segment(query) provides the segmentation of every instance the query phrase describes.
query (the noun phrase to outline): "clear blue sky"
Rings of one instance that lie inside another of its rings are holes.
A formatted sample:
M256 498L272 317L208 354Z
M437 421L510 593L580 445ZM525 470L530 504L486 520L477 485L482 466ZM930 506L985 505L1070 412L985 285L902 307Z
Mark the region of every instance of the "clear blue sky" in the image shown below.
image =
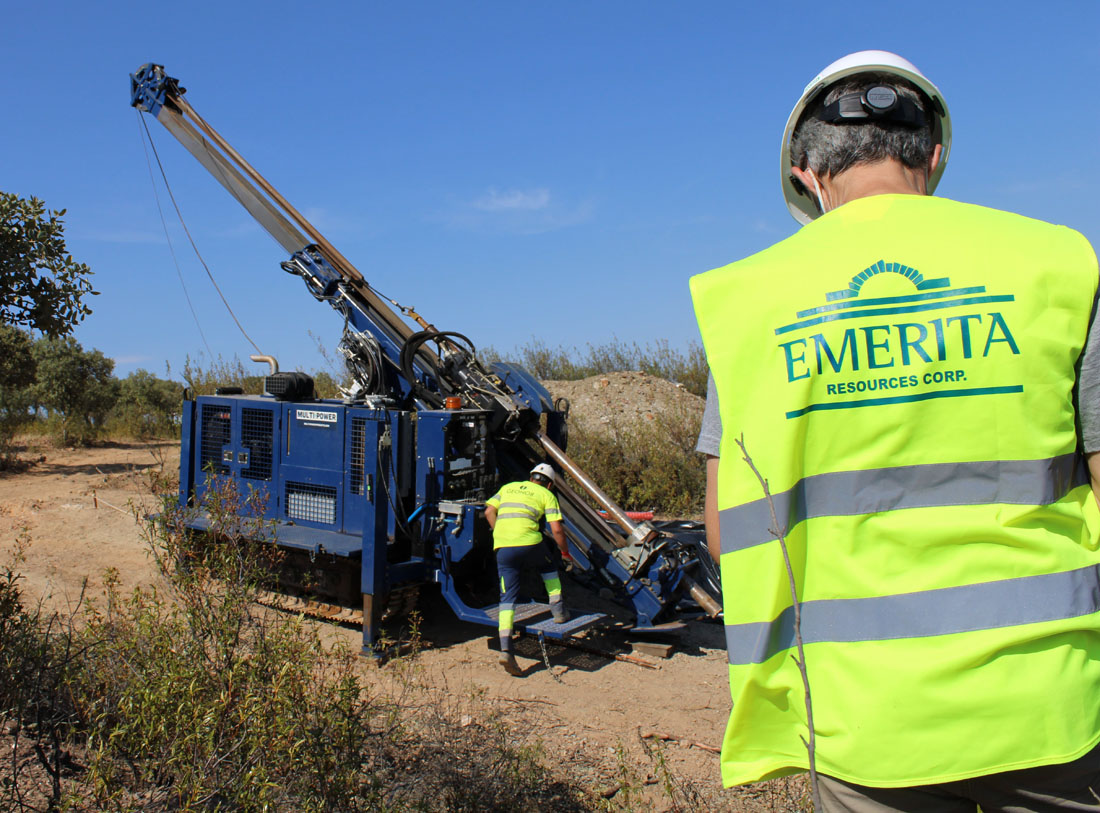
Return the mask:
M334 243L381 292L415 308L434 324L505 351L537 338L552 346L665 338L679 348L698 338L687 290L688 276L747 255L795 231L777 182L780 131L804 84L833 58L864 47L894 50L907 57L940 86L952 111L955 139L940 194L1074 226L1100 246L1095 164L1100 123L1100 3L1052 1L949 4L665 2L289 2L82 3L6 3L0 65L3 112L0 188L65 209L70 252L95 270L94 313L76 330L77 339L115 359L120 376L142 366L159 375L207 352L187 305L158 215L135 111L129 107L128 74L147 61L160 63L187 88L190 103ZM158 123L148 120L171 184L200 249L248 332L287 369L321 366L310 331L334 347L342 324L278 266L286 255ZM170 234L203 332L214 354L245 359L251 350L220 303L169 210Z

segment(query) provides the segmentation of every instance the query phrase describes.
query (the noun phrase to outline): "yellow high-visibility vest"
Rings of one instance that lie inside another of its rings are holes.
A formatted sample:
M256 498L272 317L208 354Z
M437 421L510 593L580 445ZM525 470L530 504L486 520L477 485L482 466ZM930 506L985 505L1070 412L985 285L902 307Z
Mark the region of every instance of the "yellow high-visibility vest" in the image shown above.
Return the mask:
M796 664L792 601L785 564L762 489L735 443L739 437L769 486L791 559L800 606L820 772L868 786L900 786L939 782L1076 759L1100 741L1100 516L1078 448L1073 388L1099 280L1096 255L1078 232L1011 214L932 197L884 194L849 202L760 254L691 279L692 296L718 398L722 435L718 480L724 613L733 706L722 749L722 779L730 786L806 770L804 687Z
M541 521L544 517L548 521L560 521L562 517L558 500L552 491L532 481L516 481L502 486L485 504L497 509L496 523L493 531L494 549L537 544L542 540Z

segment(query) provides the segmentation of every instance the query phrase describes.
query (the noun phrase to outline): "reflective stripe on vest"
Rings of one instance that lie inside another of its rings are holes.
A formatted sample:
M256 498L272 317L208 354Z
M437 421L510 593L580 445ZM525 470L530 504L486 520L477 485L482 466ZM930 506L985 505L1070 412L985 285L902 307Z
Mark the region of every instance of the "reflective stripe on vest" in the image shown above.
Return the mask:
M549 521L560 521L560 511L557 500L551 491L536 483L528 481L517 481L502 486L496 494L487 501L487 507L496 508L496 520L493 532L494 549L509 547L520 547L539 544L542 540L541 523L544 517Z
M515 502L501 502L498 509L497 519L526 519L538 522L541 518L543 514L542 510L534 506L525 503ZM513 509L507 512L503 509Z
M817 517L868 514L908 508L999 503L1023 505L1048 505L1066 496L1071 489L1089 483L1088 471L1082 458L1074 453L1043 460L989 461L931 464L817 474L800 480L792 489L772 495L772 504L782 527L777 530L784 535L798 522ZM771 510L766 498L720 511L721 553L726 554L775 540Z
M867 598L807 601L800 605L800 632L804 643L876 641L944 635L1078 617L1100 611L1100 567L1093 565L1077 570L911 593ZM725 625L729 664L760 663L795 646L793 607L788 607L772 622Z

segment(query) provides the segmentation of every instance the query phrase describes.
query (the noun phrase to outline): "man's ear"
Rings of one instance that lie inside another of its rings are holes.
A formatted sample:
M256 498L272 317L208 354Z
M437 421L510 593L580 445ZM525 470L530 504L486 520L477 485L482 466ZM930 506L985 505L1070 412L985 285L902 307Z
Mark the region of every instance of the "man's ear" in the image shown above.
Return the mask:
M804 170L792 165L791 172L793 177L803 185L806 194L815 205L820 213L823 214L832 208L828 194L821 179L816 178L813 170L808 168Z
M936 144L929 159L928 173L930 177L939 165L942 156L943 146L942 144Z
M791 173L794 178L801 183L806 194L816 201L814 193L815 186L813 176L813 170L808 169L804 170L796 166L791 166Z

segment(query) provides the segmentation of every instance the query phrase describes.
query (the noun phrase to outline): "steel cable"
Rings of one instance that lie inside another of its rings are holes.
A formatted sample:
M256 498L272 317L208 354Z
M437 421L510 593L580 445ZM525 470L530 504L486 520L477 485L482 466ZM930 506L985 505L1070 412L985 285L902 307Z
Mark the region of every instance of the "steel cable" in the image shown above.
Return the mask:
M201 338L211 359L214 359L213 353L205 336L189 295L167 226L155 181L155 177L152 171L152 163L149 156L149 150L145 138L141 138L155 200L167 242L186 301ZM140 122L144 124L140 111L135 111ZM149 135L147 126L145 126L145 136ZM139 134L143 131L139 127Z
M255 350L258 355L263 352L247 333L239 321L213 276L212 272L203 258L186 224L167 179L166 174L144 118L141 118L143 125L167 191L182 227L199 261L234 322L244 337Z

